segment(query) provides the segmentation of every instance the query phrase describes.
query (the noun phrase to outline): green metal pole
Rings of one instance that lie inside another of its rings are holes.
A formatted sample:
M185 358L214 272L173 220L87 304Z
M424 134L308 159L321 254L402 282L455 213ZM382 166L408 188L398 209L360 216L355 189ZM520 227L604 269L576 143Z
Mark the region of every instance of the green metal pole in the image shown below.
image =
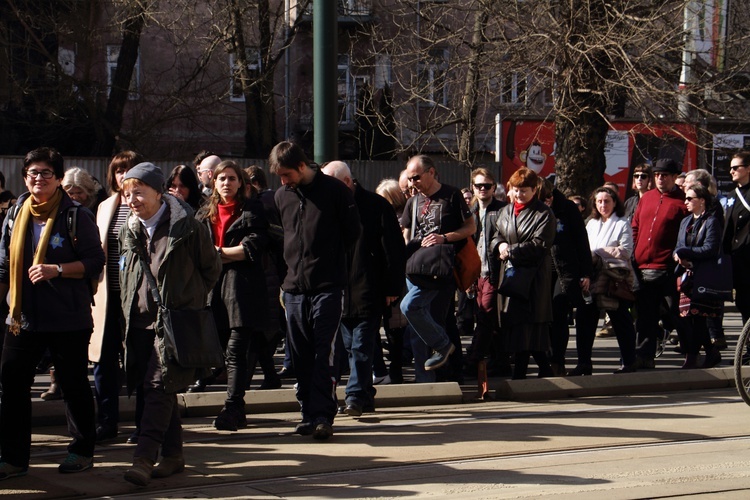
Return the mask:
M314 0L313 5L313 97L314 159L319 164L324 162L338 159L338 128L337 81L338 77L337 66L338 53L337 40L338 35L337 16L337 0Z

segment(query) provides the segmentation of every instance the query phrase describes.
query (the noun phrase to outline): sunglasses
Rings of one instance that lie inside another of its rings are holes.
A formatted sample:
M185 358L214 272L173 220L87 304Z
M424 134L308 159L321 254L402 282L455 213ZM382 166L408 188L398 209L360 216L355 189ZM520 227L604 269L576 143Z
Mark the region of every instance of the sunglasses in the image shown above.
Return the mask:
M730 171L732 170L736 170L741 167L747 167L747 165L741 164L739 165L733 165L729 167Z
M689 202L693 200L698 200L702 199L698 197L694 197L686 196L685 199L688 203Z
M489 190L493 187L493 183L474 183L474 188L478 190Z
M634 180L635 179L647 179L650 177L649 174L643 173L637 173L633 175Z

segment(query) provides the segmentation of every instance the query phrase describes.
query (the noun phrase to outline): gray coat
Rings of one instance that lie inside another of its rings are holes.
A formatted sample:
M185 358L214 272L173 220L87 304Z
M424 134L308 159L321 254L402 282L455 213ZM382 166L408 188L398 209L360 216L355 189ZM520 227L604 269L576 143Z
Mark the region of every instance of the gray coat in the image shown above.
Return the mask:
M162 300L167 308L184 309L200 309L207 305L209 292L216 282L221 271L221 260L205 227L194 219L182 203L166 193L163 198L168 204L170 212L168 248L155 276ZM131 392L136 381L131 375L134 361L128 354L131 312L143 277L138 248L143 227L136 215L131 214L120 230L120 277L122 305L126 324L126 371L129 367L128 388ZM167 360L163 341L159 340L159 354L166 393L175 393L185 388L200 376L195 369L183 368Z

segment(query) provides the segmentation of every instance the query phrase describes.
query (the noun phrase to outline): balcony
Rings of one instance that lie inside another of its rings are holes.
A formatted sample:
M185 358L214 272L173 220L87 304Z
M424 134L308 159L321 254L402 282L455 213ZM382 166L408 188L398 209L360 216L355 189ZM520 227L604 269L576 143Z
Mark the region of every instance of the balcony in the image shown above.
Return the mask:
M337 0L338 22L341 25L352 25L364 23L368 23L372 21L372 0ZM300 20L304 23L311 23L313 14L313 1L311 0L305 9L299 8L301 2L297 2L298 10L300 13Z

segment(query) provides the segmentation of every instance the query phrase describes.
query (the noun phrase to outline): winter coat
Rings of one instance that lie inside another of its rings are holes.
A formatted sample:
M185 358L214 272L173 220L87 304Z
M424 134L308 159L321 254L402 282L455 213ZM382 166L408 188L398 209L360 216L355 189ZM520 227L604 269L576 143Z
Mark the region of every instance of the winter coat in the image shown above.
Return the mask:
M21 303L21 320L22 328L29 331L50 332L81 331L94 328L91 312L92 294L91 281L100 274L105 262L105 257L99 241L99 236L92 212L74 201L60 188L63 194L54 223L44 261L47 265L80 261L85 269L83 278L55 278L32 285L27 272L33 261L34 247L32 243L32 229L29 223L24 250L24 266ZM16 202L17 208L5 219L0 240L0 283L10 283L10 245L14 222L22 205L31 196L28 192L21 195ZM74 206L78 206L75 231L76 243L71 242L66 214Z
M344 295L343 318L368 318L377 317L382 313L386 296L401 296L405 280L405 244L395 212L386 199L375 193L366 190L355 184L354 197L362 227L362 233L351 250L347 251L348 279Z
M221 261L205 226L195 219L190 208L169 194L162 195L169 208L169 233L166 252L155 277L161 298L166 307L172 309L201 309L207 305L209 293L217 281L222 270ZM131 214L119 232L121 297L126 326L126 369L128 373L128 388L131 393L136 382L133 368L135 361L129 355L131 315L140 285L145 278L140 264L144 238L144 227L135 215ZM169 393L179 392L202 375L204 371L184 368L167 360L162 334L159 330L161 321L157 321L157 334L159 338L159 354L165 391Z
M93 362L99 362L100 358L107 312L107 305L109 298L108 274L106 262L106 257L110 251L115 252L115 256L119 254L119 248L109 249L107 240L109 227L118 210L120 203L120 194L116 193L99 204L96 215L96 219L101 243L105 256L105 264L99 277L92 310L92 314L94 322L94 328L88 348L89 360ZM119 297L115 297L114 300L119 301Z
M547 323L552 321L552 296L550 292L552 281L551 273L552 267L551 249L556 235L556 220L550 208L539 200L531 202L516 218L513 204L506 205L500 212L496 225L497 232L491 243L493 254L496 259L498 246L504 242L509 244L509 259L514 267L533 266L537 269L531 288L529 301L513 298L508 298L507 308L509 321L514 324L523 323ZM501 277L508 262L501 261Z
M722 246L722 227L720 222L715 215L706 211L700 217L696 219L690 214L682 220L676 247L674 252L680 259L688 261L692 263L703 261L718 257L721 252ZM692 229L688 234L688 226L693 223Z
M632 222L632 235L635 246L634 259L638 269L667 269L672 267L672 253L676 244L680 221L686 216L687 210L684 203L685 197L683 192L676 186L669 193L662 193L657 189L652 189L644 194L638 204Z
M288 269L282 287L285 292L300 294L313 294L336 288L345 288L347 281L345 252L355 244L361 230L358 212L351 190L337 179L317 171L310 184L298 185L295 190L288 186L282 186L275 192L275 202L280 214L284 235L284 258Z
M496 226L500 211L507 204L494 198L487 207L484 222L484 243L488 259L489 272L490 274L489 279L492 286L497 287L499 278L500 268L500 261L491 254L491 243L497 231ZM478 247L480 235L483 233L480 224L480 210L479 203L477 202L472 205L471 210L474 218L475 226L474 241Z
M223 243L224 248L242 245L246 260L224 263L220 277L211 294L210 299L218 329L226 331L232 328L248 328L254 331L267 331L269 318L268 293L263 261L266 256L268 243L268 222L265 216L262 203L256 198L246 200L241 213L225 232ZM212 241L216 241L211 222L207 216L205 207L196 217L208 228Z
M555 239L551 251L554 267L562 292L567 295L573 305L578 307L582 302L580 280L585 277L591 278L593 274L593 269L588 239L584 222L580 212L575 204L566 198L563 193L555 188L553 195L552 210L557 220Z
M592 281L590 290L596 301L599 308L605 310L616 310L619 306L619 299L612 297L608 297L610 280L624 280L632 291L635 285L635 277L631 262L633 248L632 231L629 221L625 218L612 214L606 222L594 218L590 219L586 226L589 244L593 257L595 276Z

